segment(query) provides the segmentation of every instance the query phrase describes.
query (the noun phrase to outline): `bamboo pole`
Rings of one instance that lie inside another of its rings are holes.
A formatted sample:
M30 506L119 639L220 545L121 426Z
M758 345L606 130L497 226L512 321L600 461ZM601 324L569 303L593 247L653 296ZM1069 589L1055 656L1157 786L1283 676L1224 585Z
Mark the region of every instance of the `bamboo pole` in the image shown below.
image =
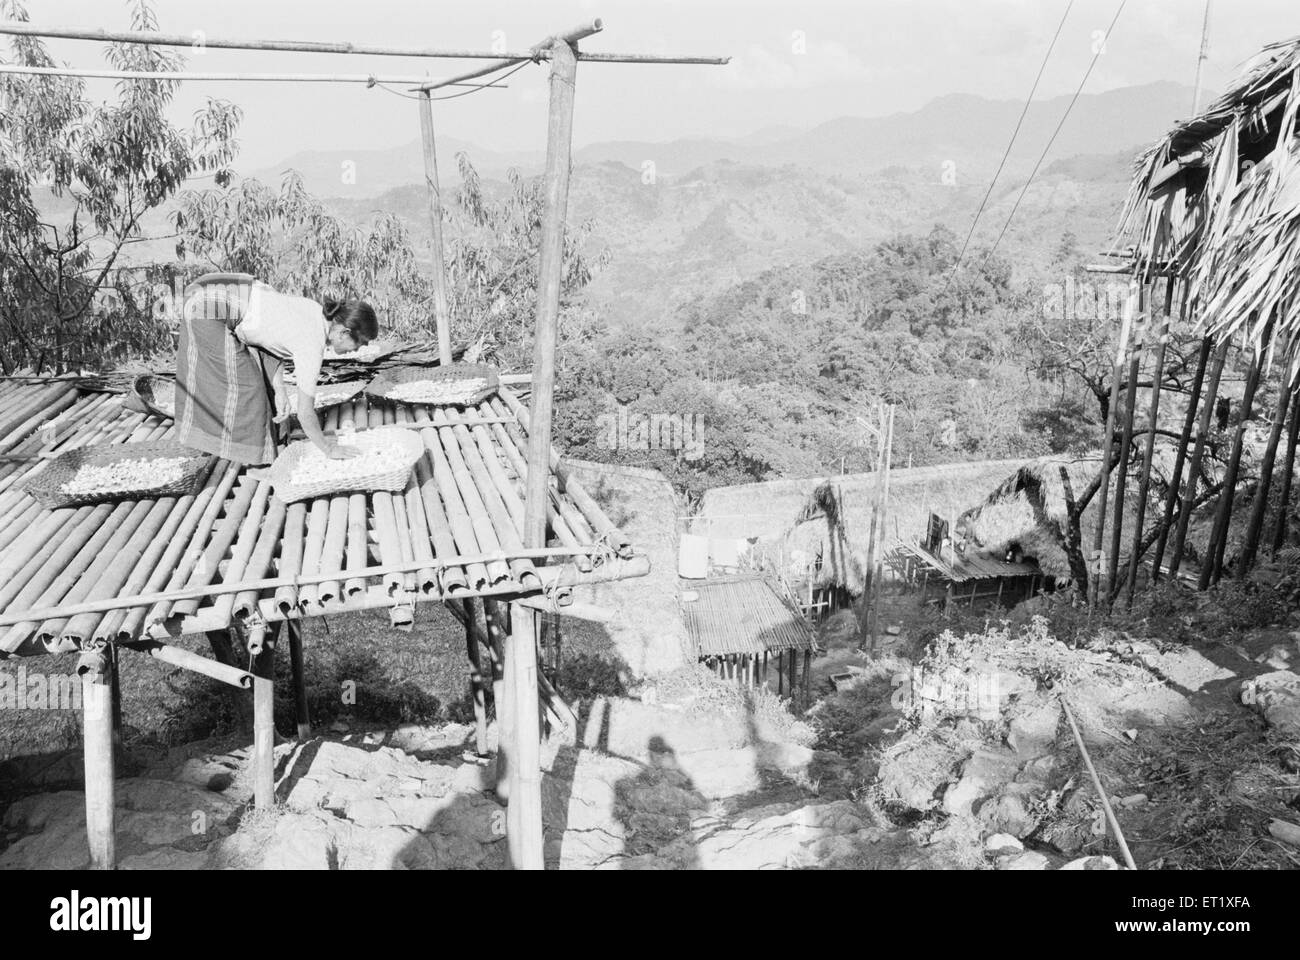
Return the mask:
M366 567L368 562L367 532L368 528L368 509L365 495L361 493L354 493L349 496L348 505L348 523L345 573L352 574ZM343 583L341 599L347 599L365 590L364 577L350 576Z
M1090 757L1072 712L1065 698L1061 696L1060 700L1077 746L1091 778L1108 821L1113 831L1125 862L1130 869L1137 870L1119 824L1111 807L1108 797Z
M1223 481L1213 529L1198 580L1198 589L1203 590L1220 579L1228 532L1230 524L1236 484L1243 450L1245 433L1248 424L1253 418L1252 408L1261 375L1264 359L1258 347L1252 351L1252 359L1241 404L1241 412Z
M73 587L81 576L95 561L126 515L126 505L101 504L84 514L78 511L77 525L70 533L71 547L57 551L53 556L64 562L57 566L52 563L44 564L15 599L21 605L33 604L37 606L58 604ZM25 617L13 624L0 640L0 651L11 653L46 621Z
M476 746L476 756L483 757L488 755L485 689L477 631L477 619L482 604L476 604L471 598L464 602L466 646L470 666L469 683L475 718ZM483 632L486 634L486 623Z
M310 503L304 537L301 570L302 576L313 577L319 572L320 562L331 507L330 500L325 498L314 498ZM298 606L303 609L316 606L319 581L314 581L303 585L298 594Z
M83 551L87 553L106 528L112 531L106 541L100 540L92 561L64 593L51 597L52 602L67 603L94 602L96 595L95 588L122 553L135 531L154 506L150 501L125 502L118 505L100 530ZM36 634L39 640L48 647L63 636L69 624L69 618L63 616L48 619L37 628ZM80 646L80 638L66 638L71 646ZM78 560L76 566L82 566Z
M1271 485L1277 451L1291 398L1289 377L1284 372L1278 387L1278 396L1271 427L1260 469L1260 473L1238 569L1238 576L1242 575L1253 565L1268 506L1268 497Z
M280 498L271 498L254 548L247 562L243 567L241 576L245 579L256 579L265 577L271 568L275 551L281 542L284 525L288 509ZM231 612L241 621L247 621L255 609L258 597L255 591L245 591L232 596ZM227 581L236 579L232 570L228 570Z
M427 457L422 457L416 464L416 480L425 508L435 558L440 560L457 556L456 540L452 536L452 522L437 488ZM467 588L467 581L481 585L489 580L485 565L478 564L464 567L444 566L438 568L440 588L447 592ZM425 444L437 442L431 430L422 434Z
M883 472L880 485L879 522L880 541L877 546L872 577L874 598L871 609L871 651L873 657L878 654L879 607L883 592L884 545L887 520L894 426L895 406L889 403L885 426ZM955 542L956 529L951 532Z
M202 656L188 649L152 640L128 642L122 645L134 650L148 654L156 659L177 667L202 674L237 688L246 690L251 689L254 675L236 667Z
M278 576L289 581L276 590L275 601L286 616L299 607L299 596L296 578L301 574L307 516L307 503L300 501L288 504L277 572Z
M1295 384L1290 384L1295 398L1291 407L1287 443L1277 517L1272 540L1272 553L1274 554L1282 548L1286 538L1298 434L1300 430L1300 389L1295 389Z
M113 714L111 690L111 666L106 656L99 658L103 665L101 671L79 670L82 687L82 727L86 823L91 869L110 870L116 867L113 729Z
M1110 480L1110 463L1113 447L1115 426L1119 401L1119 391L1124 359L1128 351L1130 334L1135 312L1136 286L1135 281L1130 286L1124 309L1121 330L1115 358L1112 368L1112 381L1104 430L1100 476L1100 484L1096 495L1098 499L1097 519L1092 550L1092 572L1089 583L1089 614L1094 611L1099 597L1107 597L1108 585L1104 582L1106 573L1103 558Z
M258 485L258 489L241 525L231 548L231 555L221 569L221 580L235 582L244 579L250 579L264 575L267 568L252 572L248 567L262 536L262 528L271 526L274 510L270 504L270 483L263 482ZM239 595L233 593L225 593L213 600L220 617L228 621L232 620L234 607Z
M493 598L484 598L483 604L486 645L493 664L492 688L493 694L493 706L497 723L496 796L503 802L508 801L510 771L514 738L512 717L514 706L513 692L507 684L506 653L507 638L510 632L509 605Z
M524 545L520 537L520 528L503 501L502 495L493 482L493 478L467 428L455 424L455 414L442 410L435 410L434 419L435 424L450 423L452 436L456 442L446 446L454 469L459 464L468 472L471 489L477 494L492 527L497 541L507 550L521 549ZM510 561L509 570L516 581L526 586L537 584L537 578L531 562L523 558ZM546 546L544 536L536 546Z
M227 509L226 514L213 530L211 538L189 576L187 586L198 587L210 585L218 576L220 563L245 524L250 511L259 515L263 511L270 492L270 484L264 481L251 481L245 476L243 484L236 488L234 497ZM178 601L170 612L170 616L190 616L195 612L200 602L198 598Z
M414 471L403 493L413 560L432 560L434 556L433 540L417 475ZM421 593L428 594L438 591L438 582L435 568L432 564L417 571L415 578L415 586ZM397 421L402 425L408 425L411 421L408 409L403 406L397 410Z
M627 538L611 521L574 475L570 466L563 462L556 450L551 449L549 455L550 469L562 485L562 489L573 501L599 538L605 541L621 556L627 556L631 546ZM498 389L498 394L513 414L532 443L531 414L508 388L503 387ZM533 463L530 455L529 464Z
M392 504L400 562L406 565L415 559L411 534L411 526L406 507L405 494L395 494L388 492L389 499ZM416 573L408 572L403 575L402 591L410 592L417 590ZM394 405L386 405L382 411L384 426L392 426L396 424Z
M1137 400L1137 387L1145 345L1143 333L1139 332L1134 337L1129 366L1123 411L1120 450L1111 535L1110 551L1108 556L1106 577L1110 593L1105 598L1109 605L1121 586L1118 582L1119 558L1125 515L1125 501ZM1146 314L1143 307L1149 299L1149 293L1143 287L1139 287L1138 300L1139 319ZM1131 558L1131 566L1136 568L1137 552ZM1146 325L1136 322L1137 330L1144 331ZM1140 524L1137 529L1137 536L1141 535Z
M233 469L227 473L227 480L208 504L183 555L179 560L168 582L167 589L208 587L215 575L217 563L237 531L238 524L255 491L256 483L245 479L235 485L240 471ZM150 623L165 621L178 612L169 604L151 610L145 620ZM224 521L217 520L223 509L227 511ZM225 495L234 492L229 501L225 500Z
M288 620L287 625L290 654L292 680L294 689L297 737L299 741L305 741L311 738L311 727L306 685L303 644L303 626L301 620Z
M1175 508L1179 501L1179 492L1191 434L1196 422L1196 416L1209 358L1213 345L1212 340L1207 337L1202 340L1183 427L1180 435L1174 465L1166 495L1160 529L1154 550L1152 566L1152 581L1157 582L1161 574L1162 565ZM1187 311L1185 300L1183 310Z
M258 657L253 683L254 707L253 779L254 787L254 806L260 810L269 810L274 804L274 741L273 690L273 665L274 645L265 645L265 627L259 623L250 629L249 649L263 649L262 655Z
M1200 478L1202 462L1223 368L1231 341L1225 337L1215 351L1197 427L1197 434L1190 463L1172 549L1168 575L1176 580L1184 551L1187 532L1196 503L1196 489Z
M425 92L455 83L471 80L512 67L527 61L540 59L549 52L552 58L551 78L556 76L554 58L559 47L564 45L566 52L558 54L569 64L576 66L576 43L602 30L603 26L601 19L594 19L562 33L551 35L533 46L525 55L505 55L493 62L456 75L448 79L429 81L414 89Z
M344 566L351 508L349 494L340 494L330 498L326 532L317 570L322 573L341 573ZM323 607L338 599L341 588L340 578L321 582L315 597L316 603Z
M513 823L507 838L514 869L543 870L543 827L541 813L540 749L540 725L538 713L538 675L536 653L534 613L526 608L511 604L511 627L506 650L507 675L513 675L515 705L512 717L514 754L512 758L508 805Z
M548 521L552 530L564 545L594 544L598 538L574 503L560 494L558 489L549 485L550 497L548 508ZM527 439L517 421L512 416L501 425L492 427L492 433L518 475L520 485L527 485ZM524 506L515 492L515 499L522 512ZM584 561L578 561L581 569ZM494 407L500 402L492 401ZM490 461L485 452L485 459Z
M443 214L436 154L432 101L428 89L419 92L418 108L427 197L427 206L431 232L431 275L435 326L440 364L448 367L452 362L443 233Z
M182 571L192 565L192 561L181 560L185 556L196 557L238 475L238 468L226 461L218 461L204 486L191 504L182 522L174 533L142 589L144 595L180 587L184 582ZM126 611L118 634L135 637L150 614L163 612L141 607Z
M416 412L416 422L429 422L430 428L422 432L436 490L441 494L457 549L459 553L497 550L499 546L489 518L476 494L471 478L461 462L452 456L452 449L458 449L454 437L448 436L444 445L443 434L449 431L437 429L426 410L419 408ZM496 585L511 578L509 567L502 561L485 566L483 584ZM479 587L475 579L471 579L471 586Z
M144 517L130 538L120 550L113 553L111 563L86 596L88 602L115 596L136 573L136 569L153 543L157 542L162 531L172 515L180 512L177 508L178 498L167 497L157 500L147 509ZM63 636L79 644L86 639L94 639L103 616L92 613L71 618L63 630Z
M325 73L236 72L224 71L154 71L74 68L0 64L0 75L26 75L46 77L68 77L90 79L108 79L120 81L213 82L275 82L363 84L369 88L380 84L409 86L423 84L427 78L416 75ZM458 83L447 86L468 86L477 89L506 89L498 85Z
M871 635L872 609L874 598L875 558L880 528L880 501L882 484L885 442L886 415L884 405L879 405L877 412L878 426L876 435L877 447L873 481L871 514L866 551L865 578L862 601L863 607L859 623L859 630L862 635L861 644L869 644Z

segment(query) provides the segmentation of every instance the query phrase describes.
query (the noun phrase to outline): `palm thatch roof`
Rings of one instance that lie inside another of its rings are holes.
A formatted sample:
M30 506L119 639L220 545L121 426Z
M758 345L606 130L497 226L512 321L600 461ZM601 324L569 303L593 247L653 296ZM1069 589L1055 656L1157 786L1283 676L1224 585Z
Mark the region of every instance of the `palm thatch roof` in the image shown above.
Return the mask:
M816 586L837 585L859 594L865 584L866 557L877 478L875 472L840 476L788 479L718 488L705 492L699 512L691 519L690 532L716 539L755 540L750 553L762 554L761 568L777 571L792 581L807 579L813 559L821 557L821 566L812 576ZM952 519L965 508L976 505L984 494L1024 461L1018 459L961 463L891 470L885 539L923 540L931 511Z
M981 504L965 512L959 520L957 534L968 554L981 553L1001 557L1014 548L1026 558L1034 558L1044 574L1062 582L1073 579L1068 550L1070 509L1098 475L1101 463L1099 454L1079 458L1047 457L1025 463L996 487ZM1143 525L1144 535L1150 535L1162 514L1166 488L1162 479L1170 469L1167 452L1158 453L1152 469L1154 481L1149 489ZM1208 543L1216 501L1212 499L1193 514L1186 540L1186 563L1198 563ZM1125 487L1119 565L1122 570L1131 556L1134 528L1137 521L1140 487L1131 474ZM1078 541L1084 557L1091 554L1100 514L1098 497L1094 496L1079 517ZM1227 559L1231 560L1239 549L1249 510L1236 510L1229 529ZM1102 544L1108 552L1112 536L1118 476L1112 472ZM1221 482L1221 469L1206 459L1206 482Z
M1299 37L1267 46L1231 88L1200 116L1182 123L1140 157L1121 221L1118 245L1131 244L1136 275L1148 276L1168 270L1182 283L1201 331L1218 336L1245 333L1251 344L1272 354L1300 331L1300 155L1296 140L1296 121L1300 108L1300 41ZM1295 375L1294 351L1282 357Z

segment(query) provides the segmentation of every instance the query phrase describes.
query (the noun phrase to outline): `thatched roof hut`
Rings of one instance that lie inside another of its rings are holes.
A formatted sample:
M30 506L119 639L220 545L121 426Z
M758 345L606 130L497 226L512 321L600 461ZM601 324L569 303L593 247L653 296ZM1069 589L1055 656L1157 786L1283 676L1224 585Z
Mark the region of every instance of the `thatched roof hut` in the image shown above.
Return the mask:
M1118 247L1131 244L1135 270L1140 277L1172 272L1186 293L1190 311L1202 332L1216 335L1245 333L1250 342L1269 352L1270 359L1286 359L1294 373L1293 354L1273 358L1273 352L1300 331L1300 152L1297 149L1296 120L1300 112L1300 37L1267 46L1227 92L1197 118L1182 123L1141 155L1122 219Z
M699 512L691 520L690 531L714 539L732 538L755 541L751 550L762 555L768 569L774 568L791 580L804 580L815 557L822 561L814 577L814 586L839 586L859 594L865 582L866 556L877 477L872 473L826 477L789 479L711 489L705 493ZM974 505L1023 461L997 460L892 470L885 537L916 541L923 539L931 512L955 518L964 509Z
M996 486L984 501L959 517L957 534L967 552L1001 557L1011 552L1036 561L1043 574L1063 583L1074 578L1067 546L1070 537L1069 516L1073 505L1096 478L1100 468L1099 454L1076 458L1048 457L1026 462ZM1187 563L1198 562L1209 540L1214 508L1213 500L1194 513L1186 539ZM1130 479L1125 488L1123 532L1119 560L1121 570L1128 563L1137 513L1139 486ZM1099 498L1095 495L1080 515L1077 539L1083 558L1091 553L1099 517ZM1162 512L1166 486L1161 482L1152 484L1145 515L1144 532L1149 535ZM1227 557L1231 561L1239 548L1247 511L1238 511L1229 530ZM1108 496L1105 539L1108 550L1113 524L1117 479L1113 474ZM1157 478L1167 473L1170 451L1158 452L1152 471ZM1210 483L1220 480L1221 469L1207 459L1205 465Z

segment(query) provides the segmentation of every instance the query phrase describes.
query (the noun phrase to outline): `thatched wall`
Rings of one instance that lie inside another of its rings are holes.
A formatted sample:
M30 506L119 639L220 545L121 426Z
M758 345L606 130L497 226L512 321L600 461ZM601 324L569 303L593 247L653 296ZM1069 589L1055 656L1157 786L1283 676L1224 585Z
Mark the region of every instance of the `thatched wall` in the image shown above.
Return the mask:
M711 489L704 494L699 513L691 519L691 532L715 538L758 538L757 548L791 580L804 577L807 560L820 554L824 561L818 585L839 584L856 593L862 589L876 478L875 473L825 477L789 479ZM918 541L924 537L930 511L953 517L978 503L1024 461L997 460L892 470L886 530L887 537ZM828 518L814 500L819 487L830 493L835 519Z

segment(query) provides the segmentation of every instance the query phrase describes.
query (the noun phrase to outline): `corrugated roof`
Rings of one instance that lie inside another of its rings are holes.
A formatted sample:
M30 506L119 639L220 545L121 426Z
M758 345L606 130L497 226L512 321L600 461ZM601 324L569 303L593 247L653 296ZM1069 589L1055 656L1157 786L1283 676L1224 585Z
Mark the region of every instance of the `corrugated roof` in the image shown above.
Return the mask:
M771 579L761 576L723 578L699 582L683 581L683 594L694 593L696 600L682 600L683 619L699 657L787 650L810 650L814 642L814 630L794 603Z
M276 577L339 574L330 581L176 602L167 601L0 627L0 657L66 651L92 640L123 642L213 630L257 617L314 616L411 600L436 600L488 590L536 593L557 579L563 584L631 575L629 542L561 464L554 468L549 535L565 547L592 557L521 558L526 463L528 412L504 386L500 396L463 411L358 398L331 409L321 417L327 433L350 421L358 429L405 423L418 430L426 447L404 491L333 495L286 506L271 495L270 483L227 461L219 461L198 494L50 510L42 507L24 490L24 482L53 455L82 446L168 439L174 432L173 421L126 410L112 393L89 392L68 381L0 382L0 614L10 615L226 583L243 583ZM427 561L430 567L406 573L377 573L378 568Z

